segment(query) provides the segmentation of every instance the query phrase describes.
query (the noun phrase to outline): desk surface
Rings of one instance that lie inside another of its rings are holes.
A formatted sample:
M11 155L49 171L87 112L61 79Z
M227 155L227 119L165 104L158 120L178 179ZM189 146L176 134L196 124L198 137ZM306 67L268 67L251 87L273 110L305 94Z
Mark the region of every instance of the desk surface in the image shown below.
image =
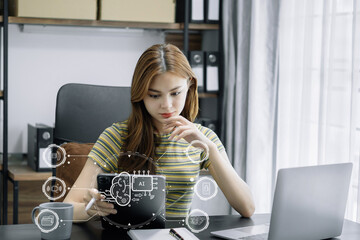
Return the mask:
M210 232L229 228L247 226L269 222L270 216L269 214L257 214L249 219L240 217L236 215L222 216L211 216L209 228L195 235L197 235L199 239L220 239L210 235ZM40 239L40 230L33 224L22 224L18 225L4 225L0 226L0 239L9 240L21 240L26 239L30 240L35 239ZM81 240L94 239L106 239L108 240L111 235L102 230L100 221L93 221L83 224L73 224L71 239ZM346 220L344 222L343 232L341 236L337 238L333 238L331 239L352 240L358 240L360 236L360 224ZM176 223L167 223L167 227L177 227ZM118 234L116 239L131 239L126 236L121 238Z

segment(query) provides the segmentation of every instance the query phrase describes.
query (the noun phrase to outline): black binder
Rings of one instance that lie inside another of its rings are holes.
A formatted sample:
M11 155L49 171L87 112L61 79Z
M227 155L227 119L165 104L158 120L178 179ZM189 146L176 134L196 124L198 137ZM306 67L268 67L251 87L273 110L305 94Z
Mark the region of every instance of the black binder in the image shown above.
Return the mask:
M205 0L189 0L189 22L192 23L204 23L205 21L205 15L204 11L205 7ZM185 4L185 0L177 0L176 3L176 22L184 22Z
M219 23L220 7L220 0L205 0L205 22L208 23L215 23L213 24Z
M208 92L218 92L219 90L219 54L218 52L208 51L210 52L205 52L205 62L206 66L205 75L205 91Z
M198 85L198 92L203 92L204 90L204 52L200 51L190 51L188 57L189 55L189 62L192 68L192 69L196 76Z

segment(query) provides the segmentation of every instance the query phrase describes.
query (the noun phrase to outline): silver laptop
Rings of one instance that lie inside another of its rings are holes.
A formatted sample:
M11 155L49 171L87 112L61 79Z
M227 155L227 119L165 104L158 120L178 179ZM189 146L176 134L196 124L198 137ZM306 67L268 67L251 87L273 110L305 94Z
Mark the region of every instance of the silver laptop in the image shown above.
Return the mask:
M294 240L323 239L335 237L341 235L349 189L352 167L352 163L335 164L283 169L279 169L274 196L270 224L266 224L211 232L215 236L227 239L247 239Z

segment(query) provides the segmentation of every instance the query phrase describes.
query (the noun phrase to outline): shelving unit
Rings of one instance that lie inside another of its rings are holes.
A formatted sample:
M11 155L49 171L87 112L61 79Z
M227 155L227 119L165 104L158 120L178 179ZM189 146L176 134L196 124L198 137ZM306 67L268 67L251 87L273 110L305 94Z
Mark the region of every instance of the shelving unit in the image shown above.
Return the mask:
M2 31L3 35L3 39L2 43L3 51L2 55L3 57L1 63L3 67L3 83L1 92L2 92L1 98L0 98L3 102L3 153L2 174L2 185L3 183L2 190L3 188L2 201L3 209L2 216L2 224L7 224L7 204L8 198L7 193L8 185L7 187L8 171L8 116L8 0L3 0L3 17L1 20Z
M138 22L112 21L90 20L53 19L51 18L31 18L8 16L8 0L4 0L4 8L3 15L0 15L0 23L3 30L3 58L1 63L3 66L3 82L2 89L0 89L0 98L3 102L3 163L0 167L0 171L2 169L3 190L2 199L2 216L2 224L7 224L7 207L8 198L7 194L8 188L7 184L8 182L8 140L8 95L7 97L8 89L8 24L22 24L52 26L69 26L113 28L138 29L155 29L170 32L179 32L183 34L183 52L187 55L189 48L189 31L219 30L220 28L219 24L189 23L189 0L185 0L185 18L184 23L160 23ZM199 93L199 98L220 98L219 94L215 93Z

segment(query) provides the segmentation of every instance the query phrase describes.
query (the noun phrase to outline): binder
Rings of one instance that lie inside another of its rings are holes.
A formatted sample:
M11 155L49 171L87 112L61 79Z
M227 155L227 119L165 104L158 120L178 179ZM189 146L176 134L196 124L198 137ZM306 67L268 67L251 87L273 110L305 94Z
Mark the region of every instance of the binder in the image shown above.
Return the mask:
M204 0L191 0L190 3L190 18L189 22L195 22L193 23L200 22L204 22Z
M205 21L205 15L204 11L205 7L205 0L189 0L189 22L192 23L204 23ZM176 22L184 22L185 4L185 0L177 0L176 3Z
M219 23L220 7L220 0L205 0L205 22L208 23Z
M204 52L200 51L190 51L188 57L189 55L189 61L190 65L192 68L193 72L194 72L197 79L198 87L198 92L203 92L204 90Z
M206 66L205 77L205 91L208 92L218 92L219 90L219 54L218 52L208 51L210 52L205 52L205 62Z

